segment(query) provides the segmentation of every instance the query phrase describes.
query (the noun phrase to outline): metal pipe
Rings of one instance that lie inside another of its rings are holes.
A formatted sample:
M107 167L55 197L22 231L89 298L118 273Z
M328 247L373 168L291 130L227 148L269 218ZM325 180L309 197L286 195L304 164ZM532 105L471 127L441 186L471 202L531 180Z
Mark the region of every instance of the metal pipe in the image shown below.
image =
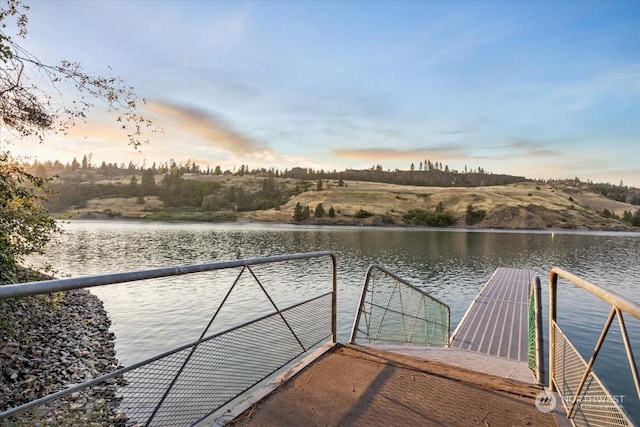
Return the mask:
M366 296L367 288L368 283L373 270L376 265L372 263L366 271L359 302L351 332L349 343L354 344L356 339L357 333L359 326L360 319L360 315L363 310L364 305Z
M549 282L549 383L548 387L551 393L557 391L555 384L555 359L556 355L555 342L555 325L557 313L557 282L558 276L552 268L550 273Z
M178 266L111 274L88 276L72 278L4 285L0 287L0 299L6 298L23 297L32 295L41 294L120 283L203 272L254 265L328 256L335 258L334 254L330 251L319 251L317 252L301 253L248 259Z
M635 360L633 355L633 351L630 343L623 316L622 312L617 311L620 330L624 343L629 364L636 389L637 395L640 400L640 381L638 372Z
M332 308L331 321L331 335L332 333L331 342L336 345L338 339L337 334L337 259L335 255L331 252L325 252L330 257L332 265L332 299L331 304Z
M593 284L558 267L554 267L551 269L550 276L555 276L557 282L557 275L570 281L574 284L585 289L612 305L618 308L622 311L640 320L640 304L601 287Z

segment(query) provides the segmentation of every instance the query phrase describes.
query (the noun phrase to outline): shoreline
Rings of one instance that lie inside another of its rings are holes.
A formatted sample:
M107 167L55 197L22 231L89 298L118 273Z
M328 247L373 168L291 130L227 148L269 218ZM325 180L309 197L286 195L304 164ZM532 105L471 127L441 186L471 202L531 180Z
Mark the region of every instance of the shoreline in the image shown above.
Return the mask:
M115 349L114 334L109 331L111 322L100 299L84 288L60 293L21 298L0 300L1 317L0 322L0 365L2 373L0 377L0 393L4 398L0 404L0 410L4 411L113 371L119 367ZM43 421L47 423L52 421L70 425L112 425L124 422L124 415L118 413L119 400L117 396L118 380L113 379L71 394L8 419L8 425L21 425Z
M359 222L330 222L326 221L318 222L293 222L267 221L248 218L241 218L235 221L209 221L194 219L177 219L173 220L122 216L95 216L81 216L70 218L56 217L57 221L88 221L108 221L116 223L122 221L151 222L171 224L187 223L200 224L249 224L299 227L309 226L316 227L360 227L376 229L417 229L449 231L477 231L500 232L537 232L560 233L598 232L627 233L640 233L640 228L631 226L589 228L585 227L549 227L545 228L527 227L492 227L474 225L470 226L462 226L458 225L443 227L432 227L408 224L383 224Z

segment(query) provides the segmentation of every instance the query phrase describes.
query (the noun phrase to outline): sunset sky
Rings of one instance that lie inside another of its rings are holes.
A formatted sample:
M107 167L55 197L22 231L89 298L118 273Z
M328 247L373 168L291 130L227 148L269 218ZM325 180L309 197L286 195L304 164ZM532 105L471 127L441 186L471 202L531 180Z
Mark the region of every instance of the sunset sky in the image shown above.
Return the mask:
M67 136L50 135L44 144L17 140L2 128L2 149L30 159L67 161L91 153L93 162L137 162L194 161L203 167L275 167L281 169L297 166L328 169L366 168L379 164L386 169L405 169L427 158L460 170L481 167L488 171L537 178L575 178L640 186L640 1L625 2L344 2L72 1L34 1L29 3L29 34L19 43L46 64L65 59L80 61L88 73L119 75L149 101L142 112L165 130L135 153L111 119L98 107L86 125L76 128Z

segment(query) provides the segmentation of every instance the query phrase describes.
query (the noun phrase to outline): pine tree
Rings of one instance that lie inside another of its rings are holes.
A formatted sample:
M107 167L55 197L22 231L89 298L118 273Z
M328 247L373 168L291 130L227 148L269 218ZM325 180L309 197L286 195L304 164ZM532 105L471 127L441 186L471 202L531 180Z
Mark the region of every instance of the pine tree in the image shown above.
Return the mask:
M305 219L303 215L303 208L302 206L299 202L295 205L293 215L293 219L295 222L299 222Z

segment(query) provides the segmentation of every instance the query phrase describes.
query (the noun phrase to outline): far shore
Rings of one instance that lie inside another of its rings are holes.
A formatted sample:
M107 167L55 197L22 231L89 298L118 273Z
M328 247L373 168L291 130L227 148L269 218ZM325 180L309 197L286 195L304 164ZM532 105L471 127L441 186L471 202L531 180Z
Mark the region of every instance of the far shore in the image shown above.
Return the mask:
M602 232L640 234L639 227L615 228L518 228L500 227L466 226L460 225L445 227L437 227L419 226L408 224L376 224L333 222L280 222L240 219L236 221L205 221L194 219L179 219L175 220L161 219L163 220L141 217L107 216L95 216L82 216L70 218L57 217L58 221L69 222L78 222L107 221L116 223L133 221L172 224L204 224L243 225L252 224L265 226L288 227L343 227L380 229L421 229L437 231L480 231L503 232L520 232L559 233Z

